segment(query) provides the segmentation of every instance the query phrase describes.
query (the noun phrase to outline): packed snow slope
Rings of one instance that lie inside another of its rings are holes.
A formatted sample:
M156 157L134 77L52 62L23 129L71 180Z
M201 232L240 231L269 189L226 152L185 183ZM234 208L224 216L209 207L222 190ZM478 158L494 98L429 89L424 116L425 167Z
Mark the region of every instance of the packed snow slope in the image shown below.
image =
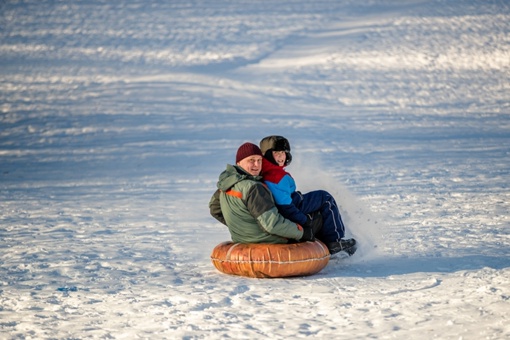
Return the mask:
M502 339L510 337L510 4L503 0L324 0L106 1L2 0L0 10L0 339L218 339L300 338L349 339ZM228 230L209 215L208 204L220 172L233 161L237 147L247 140L256 143L269 134L285 135L291 142L294 160L289 168L302 192L318 189L330 190L340 204L349 235L358 238L361 247L351 259L334 258L318 275L285 279L253 279L223 275L214 269L208 256L218 243L229 239Z

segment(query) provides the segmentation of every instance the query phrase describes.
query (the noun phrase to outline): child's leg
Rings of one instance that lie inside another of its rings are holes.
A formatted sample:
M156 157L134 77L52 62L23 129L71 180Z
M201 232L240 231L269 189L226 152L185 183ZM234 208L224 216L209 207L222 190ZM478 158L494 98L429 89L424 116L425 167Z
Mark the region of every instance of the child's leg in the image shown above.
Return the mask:
M299 195L297 194L293 195L293 202L303 213L308 214L316 211L320 211L323 219L323 226L317 235L317 238L326 243L335 242L344 237L345 233L345 228L337 205L335 199L326 191L322 190L319 190Z

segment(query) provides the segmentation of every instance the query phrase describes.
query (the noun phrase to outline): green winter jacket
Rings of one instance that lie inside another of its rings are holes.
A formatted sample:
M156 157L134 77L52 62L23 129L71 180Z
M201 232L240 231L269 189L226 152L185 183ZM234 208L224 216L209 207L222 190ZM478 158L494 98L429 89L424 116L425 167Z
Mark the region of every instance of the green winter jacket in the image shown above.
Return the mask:
M210 212L212 216L229 228L233 243L288 243L289 239L299 240L303 234L302 228L295 223L286 219L279 214L270 191L262 182L262 177L249 175L241 168L237 166L227 165L226 170L221 173L217 185L218 190L213 195L209 203Z

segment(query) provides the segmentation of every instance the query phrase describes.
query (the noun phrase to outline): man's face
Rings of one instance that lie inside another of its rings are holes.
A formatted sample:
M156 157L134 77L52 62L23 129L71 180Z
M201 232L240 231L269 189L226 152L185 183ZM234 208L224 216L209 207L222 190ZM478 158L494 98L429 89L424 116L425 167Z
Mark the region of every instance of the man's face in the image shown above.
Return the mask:
M262 169L262 156L257 155L253 155L243 159L239 162L236 164L241 167L252 176L259 176Z

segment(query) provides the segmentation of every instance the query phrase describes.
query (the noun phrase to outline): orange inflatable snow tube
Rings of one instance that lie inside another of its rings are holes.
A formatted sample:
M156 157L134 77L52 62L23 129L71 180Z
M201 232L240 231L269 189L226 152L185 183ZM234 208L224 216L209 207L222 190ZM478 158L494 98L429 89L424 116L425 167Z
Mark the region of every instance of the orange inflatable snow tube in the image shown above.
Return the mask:
M327 248L322 242L318 240L314 242L310 242L287 244L245 244L229 242L225 242L221 243L214 248L211 255L211 259L215 267L221 272L228 274L259 278L271 278L297 276L305 276L317 273L326 266L330 258L330 254Z

